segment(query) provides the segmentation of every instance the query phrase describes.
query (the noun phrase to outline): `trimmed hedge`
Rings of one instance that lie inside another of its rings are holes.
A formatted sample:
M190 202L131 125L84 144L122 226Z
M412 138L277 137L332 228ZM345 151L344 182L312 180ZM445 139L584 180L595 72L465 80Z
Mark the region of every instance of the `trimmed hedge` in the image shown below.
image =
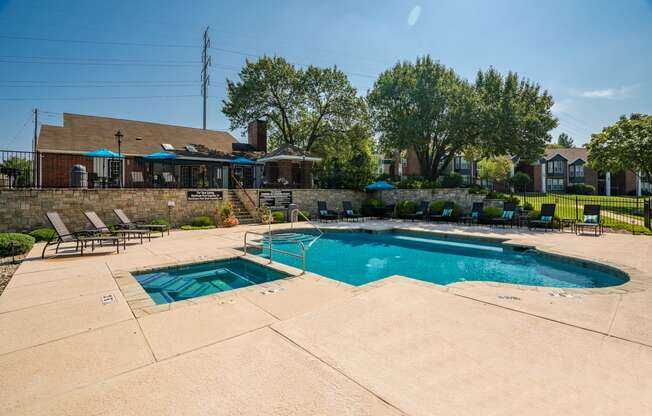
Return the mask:
M579 183L581 184L576 184L570 185L566 187L566 193L570 194L583 195L592 195L596 193L595 187L589 184Z
M36 240L31 236L26 234L16 233L0 233L0 258L24 254L30 251Z
M480 221L485 223L490 221L494 218L502 217L501 216L503 211L501 208L493 207L486 207L488 208L484 208L480 216Z
M33 230L28 234L35 239L35 242L48 242L56 238L57 234L55 230L51 228L38 228Z
M214 227L215 225L210 217L206 216L198 216L200 217L196 217L192 218L190 225L194 227Z
M463 179L462 175L456 172L451 172L451 173L443 177L441 182L441 186L444 188L457 188L461 187L463 183Z
M285 213L281 211L273 211L272 213L273 223L282 223L286 221L285 217Z
M169 229L171 228L171 224L170 223L167 219L159 218L158 219L154 219L154 220L150 222L150 224L155 225L165 225L167 229Z
M399 218L405 217L416 213L419 207L417 203L413 201L408 200L399 201L396 205L396 213Z

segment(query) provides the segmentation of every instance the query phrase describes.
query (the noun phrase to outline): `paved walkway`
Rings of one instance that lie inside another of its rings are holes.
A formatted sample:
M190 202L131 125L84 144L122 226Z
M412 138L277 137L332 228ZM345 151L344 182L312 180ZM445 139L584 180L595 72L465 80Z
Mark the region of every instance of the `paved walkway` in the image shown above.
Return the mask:
M44 261L37 259L41 247L36 247L14 276L0 300L0 415L241 415L321 414L325 415L540 414L652 414L652 262L652 238L613 233L598 237L446 225L393 222L368 222L361 225L373 229L392 227L498 238L621 267L630 273L633 281L617 288L564 290L476 282L439 286L397 276L357 288L309 273L303 276L159 307L140 306L131 285L118 285L128 271L236 256L246 230L264 230L264 226L174 233L142 245L132 245L119 255L103 252L81 258L62 256ZM336 228L359 227L354 223L329 225Z

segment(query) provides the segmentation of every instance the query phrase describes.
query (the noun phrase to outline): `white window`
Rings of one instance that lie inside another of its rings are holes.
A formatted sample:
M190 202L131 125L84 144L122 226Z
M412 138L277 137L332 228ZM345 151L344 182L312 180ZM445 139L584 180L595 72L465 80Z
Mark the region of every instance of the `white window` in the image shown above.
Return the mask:
M547 190L552 191L563 191L564 189L564 179L548 178L546 180L546 186Z
M576 165L572 165L570 166L569 175L571 177L584 177L584 165L582 164L578 164Z
M161 145L164 150L169 151L174 150L174 146L173 146L170 144L166 143L162 143Z
M564 168L565 162L560 160L557 160L553 161L548 161L547 164L547 173L550 174L563 174L564 172Z
M185 146L186 150L192 153L196 153L197 151L196 147L194 145L190 144L189 144Z

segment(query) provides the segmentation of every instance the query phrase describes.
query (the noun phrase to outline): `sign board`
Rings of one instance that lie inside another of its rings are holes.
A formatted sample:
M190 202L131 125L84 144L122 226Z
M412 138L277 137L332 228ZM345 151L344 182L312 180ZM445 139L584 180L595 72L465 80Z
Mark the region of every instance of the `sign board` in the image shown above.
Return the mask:
M280 190L260 190L259 193L259 207L267 207L273 209L287 209L293 200L292 195L292 191Z
M187 201L206 201L219 200L223 200L223 191L203 190L196 190L192 191L187 191Z

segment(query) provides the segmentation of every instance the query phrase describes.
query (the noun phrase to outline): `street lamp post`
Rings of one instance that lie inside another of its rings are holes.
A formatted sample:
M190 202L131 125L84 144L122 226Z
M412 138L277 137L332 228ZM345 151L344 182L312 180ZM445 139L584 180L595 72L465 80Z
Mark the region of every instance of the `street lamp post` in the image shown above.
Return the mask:
M118 151L120 166L120 174L119 183L121 189L123 186L123 167L122 162L121 147L122 139L124 136L122 132L118 129L115 135L118 145Z

